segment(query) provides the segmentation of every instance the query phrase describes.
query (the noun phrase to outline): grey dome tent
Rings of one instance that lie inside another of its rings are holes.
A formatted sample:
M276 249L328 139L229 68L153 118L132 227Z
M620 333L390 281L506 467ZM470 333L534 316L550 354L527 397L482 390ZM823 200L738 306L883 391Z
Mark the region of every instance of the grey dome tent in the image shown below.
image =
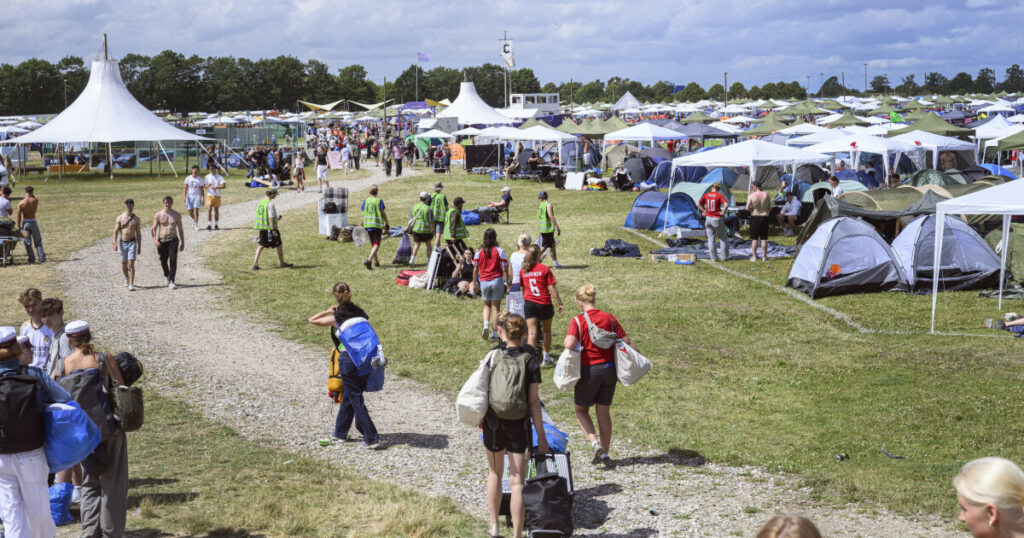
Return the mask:
M947 214L943 231L942 249L939 266L939 290L958 290L994 287L998 285L1000 259L980 235L963 220ZM892 248L911 289L924 290L932 288L936 215L921 216L911 221L893 241Z
M798 252L787 280L786 285L815 298L852 293L862 293L882 291L905 291L909 289L893 251L872 226L858 219L842 217L823 222Z

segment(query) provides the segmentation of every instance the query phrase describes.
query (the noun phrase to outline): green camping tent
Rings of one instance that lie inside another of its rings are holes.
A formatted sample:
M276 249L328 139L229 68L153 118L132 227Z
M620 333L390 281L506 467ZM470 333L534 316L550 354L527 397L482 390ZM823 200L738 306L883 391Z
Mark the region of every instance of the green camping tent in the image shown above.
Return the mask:
M563 132L569 134L580 134L581 132L579 125L574 122L575 121L567 120L562 122L557 129L558 131Z
M867 115L872 116L888 116L890 113L896 111L893 107L887 104L881 104L880 106L868 112Z
M911 100L904 104L900 107L904 110L920 110L928 108L915 100Z
M702 183L678 182L671 189L671 193L681 192L686 194L693 200L695 204L698 204L703 195L711 189L712 183ZM731 206L734 198L729 188L723 184L719 192L729 201Z
M894 136L918 130L940 135L945 136L950 136L973 135L975 130L965 128L957 127L947 122L930 110L925 117L906 127L894 130L888 132L888 136Z
M708 124L717 121L713 117L709 116L701 111L696 111L690 115L679 120L678 121L683 124L698 122Z
M1024 131L1023 131L1002 139L997 143L996 150L1001 151L1015 150L1024 148ZM1024 279L1024 275L1020 275L1022 279Z
M924 185L936 185L945 187L950 185L963 184L963 182L952 176L934 169L923 169L915 172L906 178L903 183L906 185L917 187Z
M777 114L772 112L762 118L762 123L755 127L742 132L740 135L744 137L757 136L763 136L771 134L774 132L787 127L787 122Z
M526 129L535 126L539 125L548 128L554 128L549 124L542 120L538 120L535 118L528 118L523 124L519 126L519 129Z
M789 106L780 111L780 114L787 115L801 116L808 115L823 115L830 114L830 111L818 107L811 100L807 100Z
M870 126L870 123L858 118L848 111L842 117L835 121L829 123L829 127L838 127L861 126Z

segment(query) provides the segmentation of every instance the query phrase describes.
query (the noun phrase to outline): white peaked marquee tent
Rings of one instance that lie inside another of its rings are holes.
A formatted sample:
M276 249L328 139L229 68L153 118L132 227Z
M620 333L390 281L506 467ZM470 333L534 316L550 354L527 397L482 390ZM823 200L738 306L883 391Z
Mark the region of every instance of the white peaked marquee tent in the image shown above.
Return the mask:
M673 169L682 166L726 167L739 166L749 167L749 174L751 178L757 178L757 167L762 166L777 166L828 162L832 158L826 155L792 147L784 146L758 140L749 140L710 150L677 157L672 160Z
M476 125L511 125L515 120L500 113L485 103L478 94L472 82L465 81L461 83L459 96L444 110L436 115L440 118L457 118L458 124L463 126Z
M125 141L155 141L163 148L162 141L199 141L208 139L176 128L166 123L138 102L125 87L120 74L117 61L108 58L105 50L104 57L93 62L90 77L85 88L72 104L46 124L33 132L4 142L21 144L32 143L106 143L110 152L109 143Z

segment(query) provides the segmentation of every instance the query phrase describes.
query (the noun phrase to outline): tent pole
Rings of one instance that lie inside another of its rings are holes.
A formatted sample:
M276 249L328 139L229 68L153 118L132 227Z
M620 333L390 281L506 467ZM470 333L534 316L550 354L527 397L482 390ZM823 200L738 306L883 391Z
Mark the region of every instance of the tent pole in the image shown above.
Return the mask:
M57 153L59 161L58 163L59 179L63 180L64 163L64 159L63 144L59 144L57 148Z
M187 142L185 143L186 165L185 169L186 171L190 169L190 159L189 161L190 154ZM198 150L197 153L197 165L199 161L199 159Z
M151 176L153 172L153 161L152 157L153 149L152 141L149 141L148 144L149 168L149 172Z
M172 171L177 178L178 176L172 162L171 162L161 141L157 141L157 142L163 153L165 158L167 161ZM187 145L186 147L186 154L187 152Z
M939 266L941 259L941 250L943 241L945 218L945 211L937 205L936 210L935 235L934 243L933 266L932 306L931 325L930 333L935 334L935 317L937 302Z
M114 164L113 162L112 145L108 141L107 146L107 160L110 177L111 180L113 180L113 168Z
M225 175L230 175L226 169L219 163L215 157L215 155L211 155L209 160L212 160L217 167L225 172ZM207 148L200 143L201 142L196 141L196 144L203 148L204 151L207 151ZM197 165L198 163L198 153L197 155Z
M1004 214L1002 221L1002 237L1001 260L999 286L999 291L998 304L997 308L1001 311L1001 305L1003 296L1004 280L1009 234L1010 214Z

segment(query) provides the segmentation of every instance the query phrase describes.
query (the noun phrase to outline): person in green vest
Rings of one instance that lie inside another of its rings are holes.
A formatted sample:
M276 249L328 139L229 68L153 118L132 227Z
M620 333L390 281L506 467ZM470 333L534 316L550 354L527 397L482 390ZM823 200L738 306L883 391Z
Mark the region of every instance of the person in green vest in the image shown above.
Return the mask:
M285 269L294 266L284 261L282 244L278 228L278 222L281 218L277 211L273 201L277 196L277 191L273 189L267 189L265 198L260 201L257 206L254 228L259 232L258 245L253 263L252 270L260 270L258 263L260 256L264 248L276 248L280 266Z
M430 245L433 238L432 229L433 216L431 208L428 204L431 198L430 194L424 191L419 194L419 202L414 205L411 212L408 228L413 238L414 243L411 255L409 261L410 266L414 264L416 255L422 244Z
M464 240L468 235L468 230L462 218L461 213L464 200L460 197L456 197L453 201L453 207L448 210L445 216L443 236L450 251L454 248L456 255L466 250L466 246Z
M362 224L368 235L372 246L369 257L364 263L367 270L372 270L373 266L381 267L377 256L384 229L391 230L385 209L384 203L378 196L378 186L372 185L369 190L369 195L362 203Z
M542 248L541 259L549 252L555 268L561 268L562 266L557 260L555 232L560 236L560 228L555 218L552 205L548 200L548 196L546 191L541 191L538 196L540 202L537 213L537 222L542 241Z
M430 195L430 205L432 213L432 220L434 224L434 241L433 245L435 248L439 246L444 231L446 214L448 210L449 205L445 195L441 193L443 185L440 181L434 184L434 193Z

